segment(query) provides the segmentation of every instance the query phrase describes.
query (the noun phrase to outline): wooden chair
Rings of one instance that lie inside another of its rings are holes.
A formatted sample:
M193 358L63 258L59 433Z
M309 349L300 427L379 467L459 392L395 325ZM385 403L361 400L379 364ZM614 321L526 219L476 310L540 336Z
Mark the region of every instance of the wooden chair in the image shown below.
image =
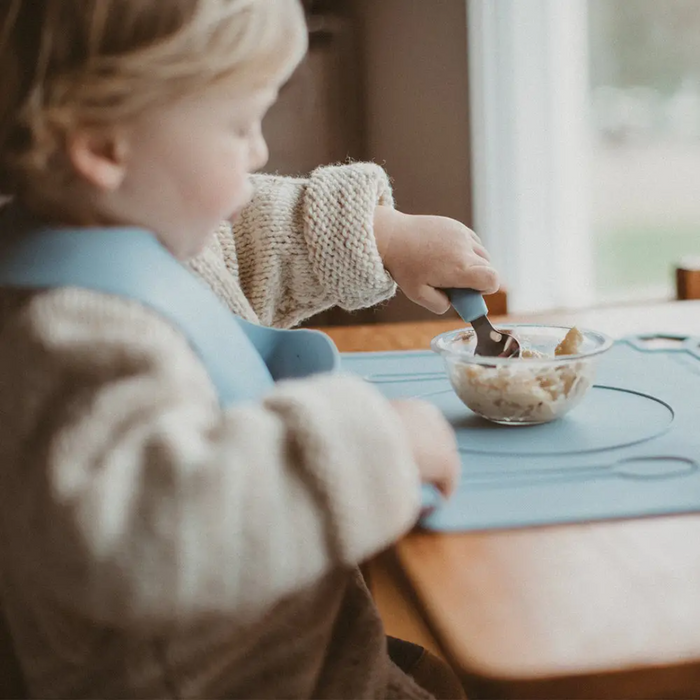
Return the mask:
M678 300L700 300L700 256L693 258L684 258L676 267L676 296Z

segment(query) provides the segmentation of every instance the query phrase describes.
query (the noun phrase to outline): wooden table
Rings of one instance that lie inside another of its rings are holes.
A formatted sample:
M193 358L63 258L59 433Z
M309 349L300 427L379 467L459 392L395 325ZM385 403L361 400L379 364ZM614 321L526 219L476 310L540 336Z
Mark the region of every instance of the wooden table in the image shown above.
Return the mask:
M418 641L444 655L460 673L470 697L517 698L700 698L700 514L450 535L413 532L370 568L371 585L389 632ZM689 334L700 337L700 301L689 301L507 318L511 320L585 325L617 336L633 333ZM454 322L429 322L325 329L343 351L410 349L426 348L433 335L457 326ZM700 400L697 396L700 428Z

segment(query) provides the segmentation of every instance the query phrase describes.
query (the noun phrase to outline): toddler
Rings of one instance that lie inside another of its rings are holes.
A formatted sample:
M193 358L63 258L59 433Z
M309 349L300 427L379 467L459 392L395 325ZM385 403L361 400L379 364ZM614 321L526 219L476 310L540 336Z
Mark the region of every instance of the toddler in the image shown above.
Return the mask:
M133 300L81 288L25 289L0 287L0 583L0 605L31 697L429 698L429 692L392 662L382 626L357 566L407 533L418 517L420 482L432 483L449 495L459 467L453 434L437 409L417 401L390 402L359 379L339 374L278 383L260 400L223 409L204 366L180 330L152 310ZM382 169L367 163L321 168L304 179L249 175L267 161L260 121L306 50L306 30L299 0L2 0L0 7L0 193L10 199L0 209L0 249L34 227L101 229L130 226L145 230L210 286L233 314L261 324L286 328L334 304L354 310L388 299L398 285L415 301L439 313L449 308L440 287L468 287L494 292L498 280L477 237L458 222L438 217L410 217L394 210L390 185Z

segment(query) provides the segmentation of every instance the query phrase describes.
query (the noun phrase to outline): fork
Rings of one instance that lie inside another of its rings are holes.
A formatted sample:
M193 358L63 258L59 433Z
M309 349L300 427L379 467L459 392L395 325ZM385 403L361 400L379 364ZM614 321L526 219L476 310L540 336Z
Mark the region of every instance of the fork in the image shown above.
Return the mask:
M451 288L443 290L448 297L453 307L464 321L471 324L475 332L477 339L475 354L483 356L496 357L518 357L521 353L521 346L515 337L509 333L494 328L487 317L488 310L482 295L475 290Z

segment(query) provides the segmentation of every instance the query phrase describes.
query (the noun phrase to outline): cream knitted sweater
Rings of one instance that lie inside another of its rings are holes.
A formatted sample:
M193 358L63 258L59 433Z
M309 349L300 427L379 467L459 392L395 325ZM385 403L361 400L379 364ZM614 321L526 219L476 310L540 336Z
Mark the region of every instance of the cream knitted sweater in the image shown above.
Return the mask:
M181 333L138 303L77 289L30 292L0 290L0 599L32 697L284 698L429 698L387 658L383 628L356 566L409 530L417 515L419 480L404 434L383 397L354 377L334 376L280 384L261 402L222 411L208 376ZM335 303L352 310L391 296L395 285L384 270L371 230L375 205L391 203L391 190L382 169L368 163L319 169L307 179L256 176L256 197L235 226L222 225L210 247L191 264L236 314L270 325L289 326Z

